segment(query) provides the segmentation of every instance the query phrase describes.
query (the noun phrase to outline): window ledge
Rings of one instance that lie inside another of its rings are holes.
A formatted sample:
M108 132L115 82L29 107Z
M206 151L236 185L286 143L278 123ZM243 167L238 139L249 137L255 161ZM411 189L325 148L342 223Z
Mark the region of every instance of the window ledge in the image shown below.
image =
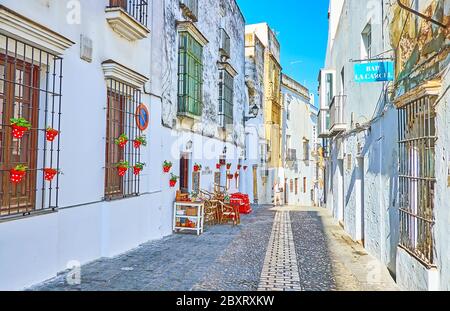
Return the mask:
M19 38L41 49L52 53L56 55L62 55L66 49L72 46L74 42L62 36L50 29L40 24L9 9L2 5L0 5L0 32L5 33L13 37Z
M195 40L203 46L207 45L209 42L207 39L200 31L195 25L193 22L187 21L177 21L177 28L178 32L186 32L190 34Z
M201 116L198 116L194 114L187 112L179 112L177 113L178 117L183 118L187 118L197 121L201 121Z
M119 7L115 7L111 8L106 8L105 11L107 20L113 30L121 36L130 41L134 41L146 38L150 32L150 30L135 19L124 10Z
M442 86L442 83L440 79L436 79L434 80L428 81L421 85L415 88L407 93L400 96L395 99L394 102L395 105L398 109L419 98L427 96L438 96Z
M104 75L106 79L113 79L124 83L137 89L141 89L144 85L149 79L145 76L130 69L112 60L106 60L102 64Z
M229 62L218 62L219 69L224 70L226 70L233 78L237 76L238 74L238 73L234 68Z

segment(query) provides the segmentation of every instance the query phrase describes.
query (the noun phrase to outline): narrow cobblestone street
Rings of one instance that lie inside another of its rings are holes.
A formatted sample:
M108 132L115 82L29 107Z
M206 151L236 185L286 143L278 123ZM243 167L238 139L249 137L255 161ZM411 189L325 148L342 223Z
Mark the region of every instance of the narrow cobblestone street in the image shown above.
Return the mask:
M386 270L360 246L352 242L342 229L332 223L331 218L325 210L313 208L287 207L280 208L260 207L251 216L243 216L242 224L238 227L222 226L208 228L202 236L186 235L172 235L161 240L148 243L132 251L112 259L102 259L81 267L81 283L76 285L66 284L67 272L47 282L34 286L31 290L103 291L108 290L149 290L153 291L176 290L184 291L188 290L201 291L219 290L232 291L277 290L295 291L299 290L312 291L339 290L396 290L396 286Z

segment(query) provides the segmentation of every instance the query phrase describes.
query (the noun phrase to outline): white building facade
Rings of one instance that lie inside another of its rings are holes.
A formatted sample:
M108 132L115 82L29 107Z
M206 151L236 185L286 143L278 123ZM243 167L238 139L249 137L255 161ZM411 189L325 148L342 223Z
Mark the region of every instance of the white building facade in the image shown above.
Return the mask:
M448 33L438 27L434 28L433 40L442 40L443 51L437 51L441 62L433 65L435 70L419 76L416 71L423 72L418 60L410 58L408 66L402 68L408 59L404 55L414 51L405 48L417 39L416 34L431 27L428 23L415 16L411 16L411 24L405 22L409 13L398 6L397 1L370 2L346 0L331 0L329 38L325 66L319 75L320 92L319 136L323 139L327 160L323 173L325 188L322 201L353 239L363 244L368 251L382 261L394 276L401 288L413 290L449 290L448 255L449 234L444 232L442 228L448 221L448 205L442 203L442 197L448 195L447 172L438 159L446 158L444 148L449 124L446 112L448 96L444 93L448 60L443 38L449 38ZM354 65L381 61L395 61L395 82L358 83L354 72ZM437 19L448 15L448 8L443 1L420 1L414 9L431 13ZM435 82L433 92L423 86ZM419 42L416 47L418 56L422 53ZM423 94L418 96L418 90L425 90ZM400 28L409 29L404 34ZM408 38L409 33L417 31Z
M148 241L172 234L172 208L176 190L195 192L200 187L210 191L216 181L232 192L244 190L240 178L245 174L243 120L246 98L245 91L244 19L235 1L143 1L56 1L48 2L3 0L0 7L0 96L5 112L2 116L2 171L3 184L0 214L0 289L12 290L21 289L55 276L58 272L84 264L102 257L113 257ZM13 137L12 117L32 124L22 138ZM20 165L27 166L21 183L15 183L9 172ZM51 142L47 137L48 126L58 131L59 135ZM46 180L48 169L61 170L51 181ZM173 165L170 173L163 173L163 161L171 161ZM233 166L228 172L225 167L216 168L221 158ZM179 177L176 187L169 186L171 173ZM123 177L119 175L119 165L129 165ZM145 137L147 143L137 148L134 141ZM199 173L192 172L195 162L203 166ZM145 165L140 174L134 174L140 163ZM233 180L226 178L225 173L233 173ZM129 141L120 145L125 135Z
M309 90L293 79L283 73L281 90L283 103L283 138L284 172L284 187L285 203L289 205L314 206L316 193L316 160L314 154L317 143L317 109L312 105Z

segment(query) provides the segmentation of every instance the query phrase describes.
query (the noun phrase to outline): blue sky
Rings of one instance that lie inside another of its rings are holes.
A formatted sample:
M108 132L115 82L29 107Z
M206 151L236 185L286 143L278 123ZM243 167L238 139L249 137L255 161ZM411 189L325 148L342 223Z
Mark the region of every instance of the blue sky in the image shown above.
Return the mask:
M316 95L318 84L317 79L319 71L323 66L327 43L328 27L328 21L327 17L328 9L328 0L317 0L313 1L305 0L281 0L277 1L269 0L237 0L238 3L246 19L247 24L263 22L267 22L270 26L277 33L281 46L281 61L284 72L306 86Z

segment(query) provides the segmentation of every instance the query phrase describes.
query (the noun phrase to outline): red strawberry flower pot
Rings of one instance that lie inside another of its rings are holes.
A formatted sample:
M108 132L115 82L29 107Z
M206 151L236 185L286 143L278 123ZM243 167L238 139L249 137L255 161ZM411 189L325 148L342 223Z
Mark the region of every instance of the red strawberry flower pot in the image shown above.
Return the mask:
M201 170L202 166L198 164L195 164L193 168L194 170L194 172L199 172Z
M170 187L173 188L175 187L179 178L179 177L173 174L172 173L171 178L169 182Z
M239 171L242 167L242 165L238 165L237 168Z
M116 145L117 145L121 148L125 148L129 140L126 134L123 134L119 136L120 137L115 140Z
M145 165L145 163L137 163L133 168L133 172L136 176L140 174L143 169Z
M232 180L234 176L233 174L229 174L227 175L228 179Z
M147 141L145 136L140 136L136 138L133 142L134 148L138 149L142 146L146 146L147 145Z
M227 168L228 170L231 169L232 164L227 164Z
M163 164L163 169L164 173L166 173L170 172L170 171L172 167L172 163L167 161L166 160Z
M13 137L20 140L31 127L31 123L30 122L23 118L11 118L10 120L12 131Z
M49 126L46 130L46 140L50 142L53 142L58 135L59 135L59 131L56 130L50 127Z
M216 164L216 168L217 170L221 169L221 164Z
M14 184L16 184L21 183L26 174L27 166L23 165L17 165L16 167L10 170L10 181Z
M57 174L59 172L55 169L49 168L45 168L44 171L44 179L47 181L52 181Z
M248 166L244 166L243 168L245 172L247 170Z
M128 161L122 161L116 164L118 174L120 177L124 177L128 170L130 166L129 165Z

